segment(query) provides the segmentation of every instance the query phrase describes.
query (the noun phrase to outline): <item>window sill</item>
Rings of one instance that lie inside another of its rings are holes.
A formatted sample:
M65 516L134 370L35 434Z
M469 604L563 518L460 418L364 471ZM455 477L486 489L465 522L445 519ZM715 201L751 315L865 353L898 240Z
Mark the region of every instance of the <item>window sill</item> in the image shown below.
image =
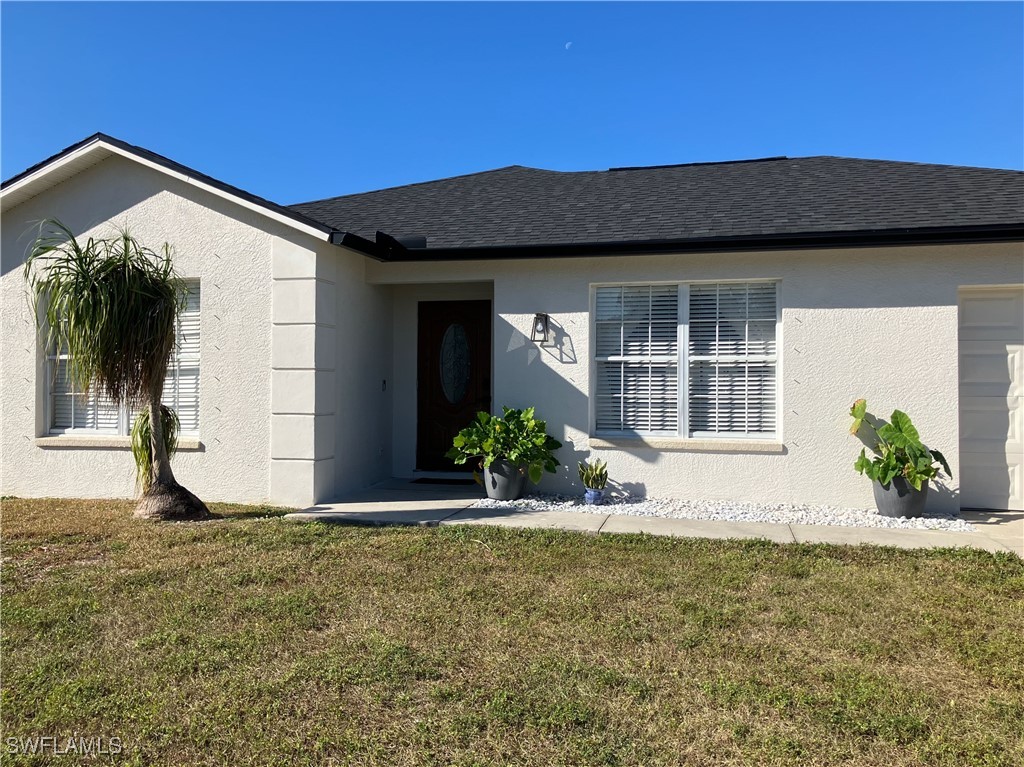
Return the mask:
M682 439L667 437L593 437L589 437L589 448L594 449L619 449L623 450L643 448L663 451L725 453L780 454L785 452L785 445L780 441L766 440Z
M36 438L35 443L37 447L46 448L71 449L122 449L131 450L131 437L115 435L55 435ZM198 438L191 438L183 437L178 439L177 450L182 451L199 451L205 448Z

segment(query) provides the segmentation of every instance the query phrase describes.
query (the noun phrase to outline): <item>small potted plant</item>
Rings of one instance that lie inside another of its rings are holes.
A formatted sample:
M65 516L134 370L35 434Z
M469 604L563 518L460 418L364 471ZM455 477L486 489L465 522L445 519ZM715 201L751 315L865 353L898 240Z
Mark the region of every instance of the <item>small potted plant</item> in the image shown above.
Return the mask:
M585 503L589 505L600 505L603 500L604 492L608 479L607 463L595 459L594 463L578 462L578 472L585 489Z
M521 410L503 407L503 415L499 417L482 411L477 413L476 419L453 439L453 446L446 455L458 465L476 459L483 474L482 481L489 498L497 500L515 500L521 496L527 475L535 484L539 482L544 471L554 473L559 462L552 453L563 445L546 433L546 422L535 418L534 407Z
M925 446L909 417L901 411L894 410L888 423L868 414L866 400L858 399L849 412L854 420L849 432L856 436L866 426L868 443L875 454L869 458L864 447L854 466L857 471L871 478L876 505L880 514L892 517L918 517L923 514L930 480L941 474L940 467L948 477L953 477L947 462L941 453Z

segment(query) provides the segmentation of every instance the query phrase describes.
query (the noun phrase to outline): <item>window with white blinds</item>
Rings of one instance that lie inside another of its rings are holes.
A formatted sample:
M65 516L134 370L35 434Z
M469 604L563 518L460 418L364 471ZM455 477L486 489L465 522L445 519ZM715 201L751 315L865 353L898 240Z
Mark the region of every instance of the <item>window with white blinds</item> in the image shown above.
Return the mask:
M596 299L596 357L598 361L595 398L598 431L632 431L650 433L677 433L679 416L678 399L678 286L627 286L598 288Z
M71 386L68 376L68 355L58 354L51 357L52 392L51 401L51 430L61 432L78 430L117 434L123 431L122 421L119 409L93 388L86 392L80 392Z
M197 434L199 429L200 301L199 285L190 285L186 308L180 317L176 333L176 348L165 379L162 402L176 411L180 422L180 432L184 434Z
M128 435L131 425L127 412L116 407L93 388L87 393L73 390L67 375L68 356L62 352L49 356L51 389L50 394L50 429L51 433L88 432ZM186 308L180 318L176 331L176 345L169 366L162 399L163 403L175 409L180 419L182 434L199 434L199 377L200 291L198 283L189 283Z
M776 287L774 283L755 283L743 284L724 283L707 285L691 285L689 289L688 344L689 382L688 388L690 433L695 436L740 435L758 436L775 434L776 425Z
M693 437L770 437L776 433L776 343L777 303L775 282L677 285L616 286L597 288L595 308L595 424L597 433L631 433ZM687 379L679 381L679 371L683 371Z

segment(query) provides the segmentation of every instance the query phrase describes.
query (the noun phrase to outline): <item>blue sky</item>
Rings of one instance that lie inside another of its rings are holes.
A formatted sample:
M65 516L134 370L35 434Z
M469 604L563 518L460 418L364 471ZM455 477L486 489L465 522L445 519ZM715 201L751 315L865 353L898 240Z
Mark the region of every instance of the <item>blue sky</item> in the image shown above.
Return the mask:
M1024 169L1024 5L1019 3L797 4L507 4L2 3L0 157L4 179L97 130L123 138L275 201L289 203L516 164L565 170L791 155L830 154Z

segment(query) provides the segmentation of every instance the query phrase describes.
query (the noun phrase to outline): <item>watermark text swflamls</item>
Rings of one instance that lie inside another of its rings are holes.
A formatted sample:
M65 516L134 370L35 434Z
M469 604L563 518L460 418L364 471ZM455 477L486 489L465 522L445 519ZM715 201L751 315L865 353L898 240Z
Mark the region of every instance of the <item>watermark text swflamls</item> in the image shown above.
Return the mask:
M6 754L13 755L117 755L124 751L121 737L83 736L76 734L68 737L46 736L14 736L5 738Z

